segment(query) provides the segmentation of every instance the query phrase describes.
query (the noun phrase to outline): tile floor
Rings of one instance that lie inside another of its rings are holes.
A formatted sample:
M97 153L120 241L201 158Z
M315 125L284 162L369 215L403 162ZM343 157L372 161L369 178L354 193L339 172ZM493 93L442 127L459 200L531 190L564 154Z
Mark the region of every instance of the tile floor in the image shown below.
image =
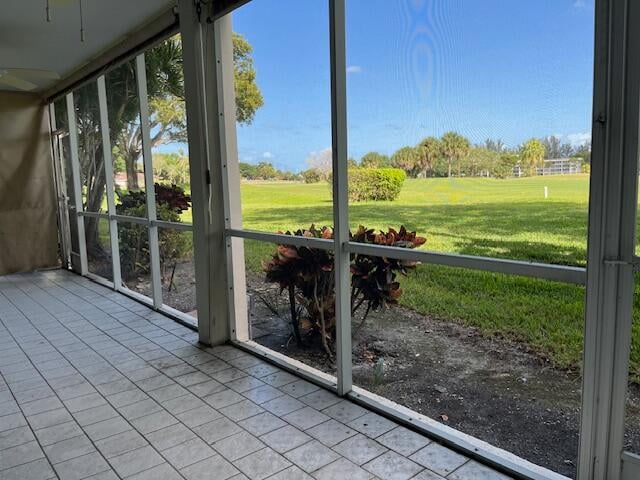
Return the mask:
M241 480L349 479L416 480L504 480L508 478L367 410L231 346L207 348L197 344L197 334L142 305L79 276L58 271L0 277L0 480L90 479L173 480Z

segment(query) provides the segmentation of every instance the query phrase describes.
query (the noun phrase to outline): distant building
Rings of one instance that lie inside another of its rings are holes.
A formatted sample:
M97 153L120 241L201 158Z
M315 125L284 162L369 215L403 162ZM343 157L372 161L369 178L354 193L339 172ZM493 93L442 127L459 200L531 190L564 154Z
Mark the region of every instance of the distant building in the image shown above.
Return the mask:
M114 182L116 187L123 189L127 189L127 174L124 172L119 172L114 175ZM140 172L137 172L138 181L138 185L144 186L145 181L144 177L144 173Z
M536 167L536 174L544 176L547 175L554 175L577 174L582 173L583 169L582 167L583 161L581 158L559 158L557 159L548 159L544 160L544 167ZM518 163L513 169L513 175L517 177L525 176L525 172Z
M549 159L544 161L544 166L536 169L538 175L551 175L574 174L582 173L582 166L583 160L580 158L561 158L557 159Z

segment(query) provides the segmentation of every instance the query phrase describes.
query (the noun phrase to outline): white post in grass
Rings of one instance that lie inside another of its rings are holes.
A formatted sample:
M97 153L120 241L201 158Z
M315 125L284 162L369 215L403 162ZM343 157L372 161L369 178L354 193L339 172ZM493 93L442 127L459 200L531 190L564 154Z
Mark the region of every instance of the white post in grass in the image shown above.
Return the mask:
M546 186L544 186L544 198L547 199L548 197L548 187Z

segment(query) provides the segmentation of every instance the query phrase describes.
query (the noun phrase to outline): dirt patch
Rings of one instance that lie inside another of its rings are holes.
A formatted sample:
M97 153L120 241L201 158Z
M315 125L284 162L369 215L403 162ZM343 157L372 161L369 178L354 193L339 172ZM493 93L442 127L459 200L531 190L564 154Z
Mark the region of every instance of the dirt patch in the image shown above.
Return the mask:
M408 309L398 307L373 315L353 341L353 375L355 384L540 465L570 477L575 477L579 434L581 378L578 373L556 369L547 360L509 339L484 336L476 329L417 313ZM263 283L260 278L251 276L248 281L249 287L252 337L257 342L321 370L334 374L336 369L317 346L298 347L291 338L286 298L279 296L277 289ZM625 442L627 449L640 452L640 390L637 385L631 385L629 397L629 416Z
M193 263L191 260L184 260L176 263L175 267L168 268L165 277L162 282L162 293L163 303L182 312L189 313L195 316L196 306L195 273ZM124 281L126 287L148 297L152 297L152 292L151 277L149 273L146 273Z
M172 307L183 312L189 312L193 311L197 308L196 303L195 274L194 266L192 261L188 260L178 262L173 269L167 270L166 279L162 284L163 296L163 302Z

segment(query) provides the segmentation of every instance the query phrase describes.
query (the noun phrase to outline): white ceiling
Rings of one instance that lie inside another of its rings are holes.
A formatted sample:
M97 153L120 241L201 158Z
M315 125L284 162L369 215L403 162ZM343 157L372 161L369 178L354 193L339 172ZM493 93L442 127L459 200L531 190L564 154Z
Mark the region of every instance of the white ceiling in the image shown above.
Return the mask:
M56 72L61 78L66 76L121 39L128 33L157 16L174 4L176 0L82 0L85 42L80 42L80 23L79 0L50 0L51 22L47 23L45 10L46 0L1 0L0 5L0 70L12 68L42 69ZM24 78L38 85L38 90L46 89L55 84L58 80L25 76ZM0 85L0 90L13 90L5 85Z

